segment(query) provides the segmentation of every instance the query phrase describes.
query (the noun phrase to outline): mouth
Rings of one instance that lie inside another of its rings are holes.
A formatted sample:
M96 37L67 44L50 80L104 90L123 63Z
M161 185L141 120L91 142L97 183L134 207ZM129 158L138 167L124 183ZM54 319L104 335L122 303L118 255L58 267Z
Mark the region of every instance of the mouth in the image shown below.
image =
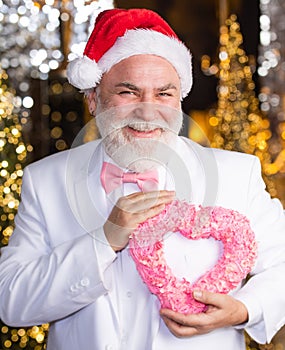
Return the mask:
M140 128L136 126L131 126L129 125L124 128L128 134L138 138L156 138L162 135L163 129L161 128L145 129L147 128Z

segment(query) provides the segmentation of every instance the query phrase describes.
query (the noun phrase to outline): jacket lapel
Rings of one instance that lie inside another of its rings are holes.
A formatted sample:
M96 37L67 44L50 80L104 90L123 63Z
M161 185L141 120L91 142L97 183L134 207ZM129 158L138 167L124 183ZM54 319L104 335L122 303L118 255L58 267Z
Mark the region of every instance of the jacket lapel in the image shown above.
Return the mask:
M69 203L74 215L81 226L87 232L91 232L103 225L107 217L107 205L104 191L101 186L99 173L100 175L102 160L102 148L101 143L96 141L77 148L85 147L84 152L74 149L73 149L69 158L67 172L67 190Z

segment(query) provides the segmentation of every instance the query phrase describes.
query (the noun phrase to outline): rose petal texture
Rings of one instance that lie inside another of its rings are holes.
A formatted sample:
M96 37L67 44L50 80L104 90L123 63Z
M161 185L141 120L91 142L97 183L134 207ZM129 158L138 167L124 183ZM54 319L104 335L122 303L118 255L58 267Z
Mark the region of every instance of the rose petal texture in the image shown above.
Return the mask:
M203 207L190 204L184 201L174 200L158 215L144 222L132 233L129 246L131 256L142 279L146 284L151 292L157 296L163 308L168 308L181 313L188 314L204 312L208 306L193 299L193 289L206 290L212 292L225 294L236 287L248 274L252 269L256 261L258 248L254 233L247 218L239 212L221 207ZM195 240L212 238L223 243L223 252L214 267L206 272L192 284L185 279L179 279L172 272L165 259L163 236L170 232L179 232L188 239Z

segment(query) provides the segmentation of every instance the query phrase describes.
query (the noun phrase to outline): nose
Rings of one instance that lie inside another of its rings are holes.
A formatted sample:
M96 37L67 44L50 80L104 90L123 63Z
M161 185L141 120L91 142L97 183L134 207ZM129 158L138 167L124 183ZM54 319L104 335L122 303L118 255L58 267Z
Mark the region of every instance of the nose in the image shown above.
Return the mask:
M138 103L134 111L134 116L142 120L146 121L150 121L154 120L158 118L158 113L157 106L155 103L149 102L141 102L139 103Z

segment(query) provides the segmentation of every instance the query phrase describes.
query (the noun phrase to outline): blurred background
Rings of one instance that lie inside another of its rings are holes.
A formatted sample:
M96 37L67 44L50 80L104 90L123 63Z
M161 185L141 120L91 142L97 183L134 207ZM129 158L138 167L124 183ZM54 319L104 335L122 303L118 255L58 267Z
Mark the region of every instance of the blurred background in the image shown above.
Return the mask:
M25 165L51 154L70 148L74 139L91 118L82 95L66 81L66 63L82 52L97 15L102 10L115 7L127 8L138 7L153 9L166 19L191 50L193 57L194 86L190 94L183 102L185 117L182 134L190 137L201 144L253 154L260 158L265 182L272 197L279 197L285 204L285 146L285 1L275 0L92 0L0 0L0 189L1 246L7 244L13 231L13 222L19 202L23 169ZM0 323L1 349L45 349L49 325L36 325L28 329L12 329ZM256 345L250 338L246 338L248 349L285 349L284 330L281 330L270 345ZM98 137L96 129L87 129L83 141Z

